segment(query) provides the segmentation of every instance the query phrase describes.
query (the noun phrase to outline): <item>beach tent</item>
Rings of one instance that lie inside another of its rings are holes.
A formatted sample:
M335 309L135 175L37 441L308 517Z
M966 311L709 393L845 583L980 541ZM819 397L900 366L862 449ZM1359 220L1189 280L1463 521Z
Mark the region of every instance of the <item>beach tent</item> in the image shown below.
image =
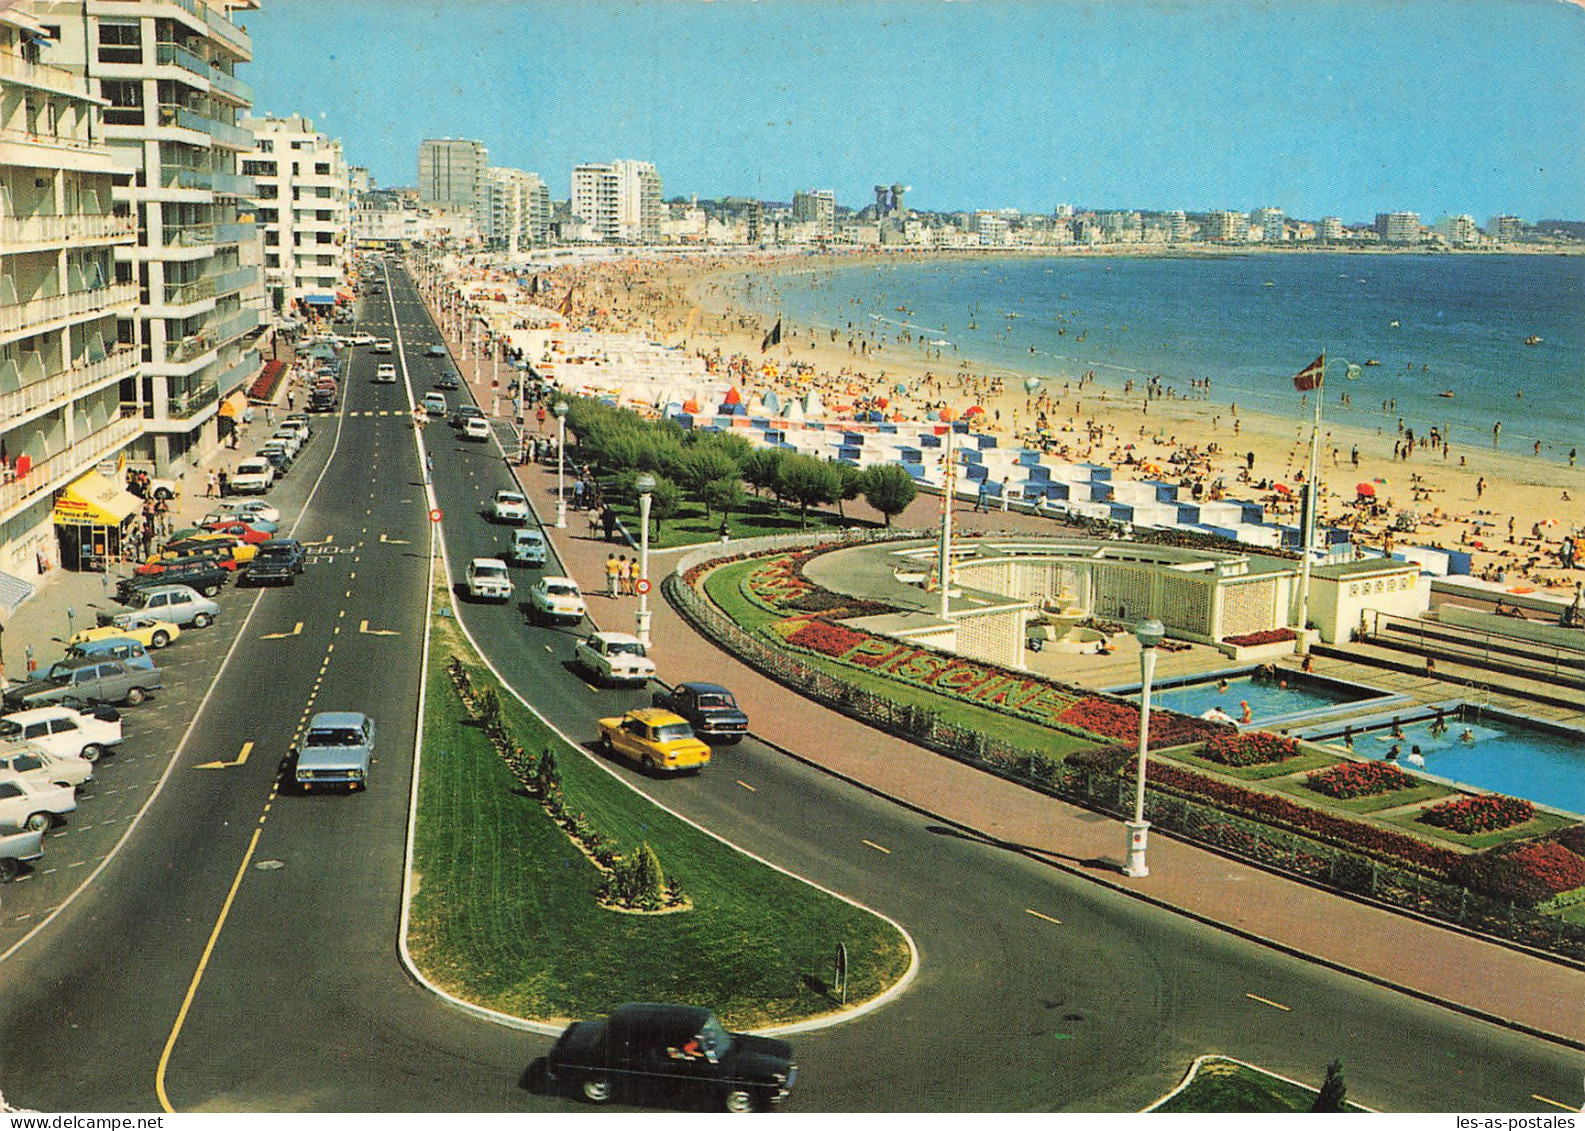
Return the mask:
M722 403L728 405L736 405L742 402L742 396L735 384L728 391L723 399Z
M805 417L803 406L797 398L791 398L785 409L785 415L789 424L794 425L803 424Z
M780 400L774 390L769 390L764 395L762 399L764 408L768 415L774 416L779 415L782 411L782 406Z
M825 410L818 394L811 390L803 396L803 410L805 415L809 417L816 417L824 415Z

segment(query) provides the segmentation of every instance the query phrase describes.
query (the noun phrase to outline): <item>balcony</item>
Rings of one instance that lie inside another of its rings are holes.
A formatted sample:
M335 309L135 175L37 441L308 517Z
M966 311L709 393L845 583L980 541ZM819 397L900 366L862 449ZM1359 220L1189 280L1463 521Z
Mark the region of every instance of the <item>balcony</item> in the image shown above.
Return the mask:
M135 417L122 415L77 443L66 446L61 450L36 460L25 475L0 483L0 521L4 521L45 495L63 486L138 436L142 430L142 422Z
M211 247L215 241L215 224L192 224L188 225L166 227L162 229L162 247Z
M137 286L129 282L35 298L26 302L0 307L0 335L20 331L33 332L52 323L99 314L117 307L134 303L137 299Z
M167 401L165 420L188 420L219 400L219 388L215 383L205 382L196 387L170 396Z
M13 361L0 366L0 378L10 372L11 381L0 379L0 386L15 383L16 387L0 394L0 431L10 427L13 421L35 413L63 406L80 395L99 385L133 375L138 365L138 351L131 346L119 347L98 361L89 362L24 383L26 372Z
M213 191L213 175L209 171L175 166L162 166L160 172L160 183L163 188L188 190Z
M157 42L156 47L156 60L158 64L175 66L208 80L211 69L205 60L193 52L173 42Z
M235 222L214 224L214 243L219 244L230 244L250 242L254 239L257 232L257 226L251 223Z
M242 105L252 107L254 95L251 86L220 70L212 67L208 74L212 89Z
M64 135L52 133L47 134L19 128L3 127L0 131L0 143L12 143L25 144L83 152L102 149L102 142L90 137Z
M217 344L223 344L241 336L261 324L261 313L258 309L248 308L240 311L235 315L212 327Z
M44 90L77 99L86 99L90 97L86 79L70 71L45 64L35 63L13 54L0 54L0 78L10 83Z
M209 280L213 285L214 294L218 297L236 293L259 283L259 269L254 266L246 266L211 276Z
M218 379L217 385L222 395L226 395L257 375L262 365L262 360L259 351L255 349L245 352L239 362Z
M212 301L215 297L214 280L207 278L201 278L180 283L167 283L164 287L164 306L184 307L207 301Z
M237 55L245 61L252 60L252 47L251 38L246 31L234 24L220 12L205 5L202 15L206 23L215 37L227 43Z
M211 175L212 187L217 196L251 197L256 195L257 188L254 179L250 176L216 172Z
M95 214L74 215L43 215L24 217L0 215L0 244L8 251L17 251L30 244L65 245L79 246L100 243L117 243L137 236L138 220L133 215Z
M215 350L217 346L217 339L212 326L179 340L167 343L165 351L165 363L175 365L183 365Z

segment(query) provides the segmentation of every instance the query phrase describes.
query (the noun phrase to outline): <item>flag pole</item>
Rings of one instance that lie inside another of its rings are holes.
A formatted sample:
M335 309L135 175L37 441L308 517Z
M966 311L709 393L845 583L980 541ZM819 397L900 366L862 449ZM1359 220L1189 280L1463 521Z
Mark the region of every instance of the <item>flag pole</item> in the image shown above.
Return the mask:
M1308 653L1307 627L1311 572L1311 561L1319 499L1318 483L1319 465L1318 450L1321 422L1326 352L1323 347L1320 359L1320 376L1313 390L1316 396L1314 407L1312 433L1306 486L1308 503L1301 533L1301 561L1298 624L1297 652L1302 655Z

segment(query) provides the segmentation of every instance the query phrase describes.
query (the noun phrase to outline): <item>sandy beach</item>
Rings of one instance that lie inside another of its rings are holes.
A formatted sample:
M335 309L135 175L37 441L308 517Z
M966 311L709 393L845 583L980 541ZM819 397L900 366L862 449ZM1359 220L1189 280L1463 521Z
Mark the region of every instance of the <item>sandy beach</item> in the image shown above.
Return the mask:
M1076 460L1110 463L1135 477L1198 480L1208 494L1220 480L1230 497L1260 500L1280 520L1297 522L1297 500L1308 458L1311 410L1296 393L1292 418L1251 411L1215 396L1187 399L1181 391L1147 400L1142 385L1127 391L1098 379L1061 381L1047 377L1033 394L1026 394L1024 373L979 367L971 358L926 358L916 344L843 335L782 322L782 342L761 352L771 321L734 306L735 282L751 271L773 287L776 273L850 263L851 257L823 259L802 256L611 262L560 275L561 285L574 284L574 321L606 330L641 331L710 359L718 371L738 383L745 398L773 389L780 395L814 389L828 408L883 396L887 413L915 419L943 406L960 415L975 404L984 408L975 425L1006 438L1040 441ZM1515 590L1571 596L1585 569L1562 569L1556 556L1563 536L1585 532L1585 470L1507 450L1430 447L1421 436L1407 460L1395 431L1324 426L1320 460L1323 522L1356 529L1358 541L1380 549L1411 544L1471 551L1476 572ZM1354 504L1357 484L1371 483L1379 505L1374 516ZM1414 532L1392 529L1400 510L1420 516ZM1130 465L1158 465L1164 474L1143 474ZM1295 373L1309 359L1294 358Z

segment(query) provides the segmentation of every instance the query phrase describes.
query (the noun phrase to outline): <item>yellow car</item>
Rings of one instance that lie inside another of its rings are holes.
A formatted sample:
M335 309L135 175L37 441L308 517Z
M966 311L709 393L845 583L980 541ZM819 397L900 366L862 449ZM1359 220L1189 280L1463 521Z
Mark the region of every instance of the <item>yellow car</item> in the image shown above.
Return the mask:
M632 710L623 716L599 719L601 741L608 751L627 758L646 771L661 773L696 772L709 763L712 749L696 736L690 724L683 717L665 709L651 707Z
M257 552L257 546L243 541L234 535L223 532L207 532L180 538L169 543L157 558L187 555L200 552L207 552L223 556L229 554L238 565L244 565L251 561Z
M176 624L159 619L155 616L146 614L133 617L125 627L113 624L79 631L69 639L68 645L77 645L103 639L129 638L142 644L149 650L162 648L178 637L181 630Z

